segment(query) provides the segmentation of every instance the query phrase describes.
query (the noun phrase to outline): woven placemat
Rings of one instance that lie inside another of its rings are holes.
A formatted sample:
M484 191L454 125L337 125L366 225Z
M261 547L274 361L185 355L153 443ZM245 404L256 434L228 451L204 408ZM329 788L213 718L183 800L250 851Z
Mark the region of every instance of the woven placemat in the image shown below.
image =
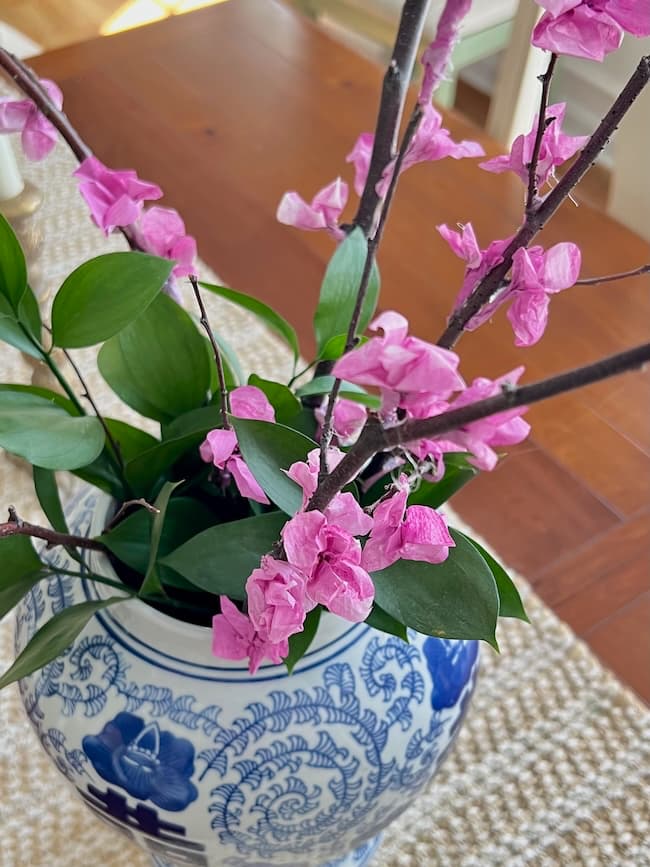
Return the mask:
M650 865L650 713L538 599L521 577L518 582L533 624L508 621L500 629L501 656L484 648L481 673L471 710L456 747L427 793L392 827L373 862L373 867L483 867L487 865L619 865L627 867ZM0 692L0 867L145 867L150 861L89 814L46 758L22 712L15 687ZM77 264L98 253L122 247L118 236L106 240L92 225L69 177L75 162L61 145L44 164L28 166L27 174L46 194L43 215L47 230L41 273L34 275L35 288L43 299L48 299L66 274ZM286 351L259 323L235 307L210 296L210 316L215 326L224 330L245 364L284 376L289 368ZM27 465L3 454L0 458L0 510L12 501L26 519L40 520ZM0 366L1 380L47 382L46 374L23 356L3 345ZM135 416L93 375L89 383L105 413L135 420ZM0 671L11 662L11 617L0 623ZM92 360L92 350L82 350L75 355L86 369Z

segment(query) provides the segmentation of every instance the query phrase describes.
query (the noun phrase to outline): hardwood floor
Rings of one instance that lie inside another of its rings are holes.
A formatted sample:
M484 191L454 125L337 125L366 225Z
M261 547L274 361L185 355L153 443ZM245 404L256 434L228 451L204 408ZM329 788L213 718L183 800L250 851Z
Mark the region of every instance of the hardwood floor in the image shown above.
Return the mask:
M277 54L272 41L257 44L248 68L226 87L223 82L236 65L235 30L206 78L196 74L190 43L209 51L211 12L187 16L168 40L171 22L119 38L119 50L103 42L50 56L42 66L66 86L68 113L88 139L98 143L97 152L108 164L137 166L142 176L162 181L169 204L182 211L203 255L225 280L240 289L256 291L296 323L308 353L314 297L331 250L328 239L308 234L292 236L291 257L286 257L287 231L272 220L280 193L286 189L314 190L340 170L342 156L349 150L351 131L371 126L379 77L374 68L358 65L352 78L347 73L348 54L307 33ZM452 506L512 564L533 582L536 590L620 677L650 701L650 370L591 387L529 411L534 437L512 453L495 473L481 477L455 497ZM479 193L473 167L467 163L450 172L418 166L405 173L380 253L383 308L398 307L408 316L419 336L435 340L449 308L463 268L432 229L434 223L472 218L479 238L506 237L521 215L521 191L515 179L482 176ZM525 353L528 381L648 340L650 313L648 276L607 285L578 287L554 297L546 339ZM584 277L630 268L647 261L648 247L639 238L590 208L583 208L577 221L574 206L566 206L543 231L545 246L570 239L584 247ZM523 362L504 316L499 317L462 341L464 375L497 375ZM116 135L114 118L119 113L128 125L164 130L165 148L151 148L147 136ZM285 76L288 63L318 71L318 86L302 93L302 76ZM262 77L267 83L264 111L275 120L259 130L256 96ZM456 138L472 138L475 130L456 116L453 120ZM281 151L275 172L266 167ZM237 223L236 243L228 227ZM131 81L137 80L137 97L130 90ZM219 189L219 208L210 191ZM138 59L146 51L146 70Z

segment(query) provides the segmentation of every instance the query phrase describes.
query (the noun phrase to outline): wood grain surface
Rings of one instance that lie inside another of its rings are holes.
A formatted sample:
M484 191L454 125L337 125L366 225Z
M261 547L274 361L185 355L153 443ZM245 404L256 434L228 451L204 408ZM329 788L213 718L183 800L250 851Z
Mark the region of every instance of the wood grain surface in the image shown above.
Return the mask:
M325 263L332 252L332 242L322 234L301 233L277 224L274 213L283 191L295 188L307 199L338 174L352 180L345 158L359 132L373 128L382 71L332 41L294 13L273 0L236 0L116 36L51 52L33 62L39 73L56 79L65 91L67 112L101 159L113 167L133 167L166 190L165 203L181 210L204 258L231 286L258 294L297 324L306 355L312 350L311 319ZM453 507L515 567L535 583L536 589L625 681L650 700L649 532L650 453L649 370L600 384L530 410L534 436L515 450L493 474L481 477L453 500ZM522 217L523 188L517 178L480 172L473 160L446 161L414 167L404 175L379 258L383 282L382 308L400 308L421 338L437 339L462 277L463 267L436 233L435 224L471 221L482 244L513 233ZM537 347L515 350L511 330L503 315L459 343L464 376L497 375L525 363L527 382L647 340L650 315L648 277L600 286L578 287L553 298L547 336ZM566 203L539 238L545 246L570 239L583 250L583 277L634 268L648 259L648 246L639 237L590 207ZM456 138L480 138L491 155L499 149L462 118L449 114L447 124Z

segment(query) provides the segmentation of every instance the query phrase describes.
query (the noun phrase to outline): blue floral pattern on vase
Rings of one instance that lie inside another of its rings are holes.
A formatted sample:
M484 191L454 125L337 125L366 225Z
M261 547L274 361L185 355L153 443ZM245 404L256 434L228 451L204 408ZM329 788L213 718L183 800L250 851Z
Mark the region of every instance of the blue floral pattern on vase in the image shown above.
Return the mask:
M167 867L194 864L204 867L363 867L372 856L380 831L403 811L429 781L451 745L469 703L477 668L477 642L434 639L413 633L408 644L396 637L331 619L291 678L280 667L266 666L252 679L242 665L224 666L209 655L209 633L195 637L198 650L189 652L187 632L154 619L161 616L142 605L137 611L127 602L121 616L122 605L98 614L59 659L19 682L24 705L46 751L96 812L112 822ZM96 597L97 587L79 580L71 586L52 578L37 585L18 610L16 643L19 650L58 606ZM97 493L81 498L68 523L73 531L93 535L101 530L103 515L95 520Z
M138 800L149 800L162 809L179 812L198 797L198 790L190 780L194 772L194 748L188 740L176 737L169 732L160 730L155 721L146 726L144 720L134 714L122 712L104 726L100 734L83 737L83 750L103 779L121 787Z

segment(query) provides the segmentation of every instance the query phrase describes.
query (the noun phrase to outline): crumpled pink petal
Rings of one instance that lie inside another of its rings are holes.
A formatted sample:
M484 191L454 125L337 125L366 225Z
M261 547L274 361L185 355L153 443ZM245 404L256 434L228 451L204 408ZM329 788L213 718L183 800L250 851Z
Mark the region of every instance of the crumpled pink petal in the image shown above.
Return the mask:
M253 571L246 582L246 589L249 617L258 635L264 640L276 644L287 639L292 635L302 630L305 617L305 577L301 572L287 562L269 556L262 557L261 567Z
M32 100L27 99L21 100L1 99L0 104L0 133L21 132L21 142L22 148L27 158L33 161L39 161L46 157L52 150L56 143L58 133L51 123L36 107ZM47 93L50 99L57 108L61 110L63 103L62 92L54 82L46 79L41 79L40 84Z
M361 197L366 182L371 160L374 141L374 133L365 132L360 134L352 150L346 157L346 162L353 164L355 172L354 185L354 189L357 195Z
M213 463L218 469L224 469L226 461L232 456L237 444L237 438L234 430L218 429L214 429L207 434L206 438L199 448L201 458L207 463Z
M338 227L338 221L347 202L348 194L348 185L339 177L316 194L312 200L311 204L306 203L298 193L294 191L285 193L281 200L276 213L276 217L279 222L304 230L313 230L326 229L330 235L338 241L342 240L346 234Z
M240 494L244 497L263 504L271 503L259 484L254 477L248 466L242 457L235 453L227 462L227 469L232 475Z
M447 0L438 22L435 38L425 50L421 61L424 68L418 100L421 106L428 104L431 100L434 92L442 80L446 78L447 72L451 64L451 56L453 49L460 37L460 28L463 20L470 10L472 0Z
M306 462L295 462L286 471L287 476L302 488L303 492L302 508L305 508L317 488L320 465L320 449L313 449L308 453ZM336 447L329 447L327 455L327 466L330 471L336 467L344 457L344 453Z
M235 606L227 596L220 596L221 613L214 616L212 626L212 652L215 657L233 660L249 659L249 672L254 675L265 658L278 666L288 654L288 639L276 643L263 639L256 631L250 619Z
M153 206L142 213L135 227L135 237L141 249L152 254L175 261L175 266L171 273L176 277L186 276L196 272L195 261L197 252L195 239L185 233L185 226L183 220L175 210L158 206Z
M239 418L275 422L275 410L265 394L259 387L247 385L238 387L231 391L229 397L231 414Z
M156 185L140 180L134 170L113 170L106 167L93 155L83 161L73 174L80 182L78 187L90 210L94 222L103 230L106 235L116 227L124 227L135 223L142 210L144 201L162 197L162 190Z

